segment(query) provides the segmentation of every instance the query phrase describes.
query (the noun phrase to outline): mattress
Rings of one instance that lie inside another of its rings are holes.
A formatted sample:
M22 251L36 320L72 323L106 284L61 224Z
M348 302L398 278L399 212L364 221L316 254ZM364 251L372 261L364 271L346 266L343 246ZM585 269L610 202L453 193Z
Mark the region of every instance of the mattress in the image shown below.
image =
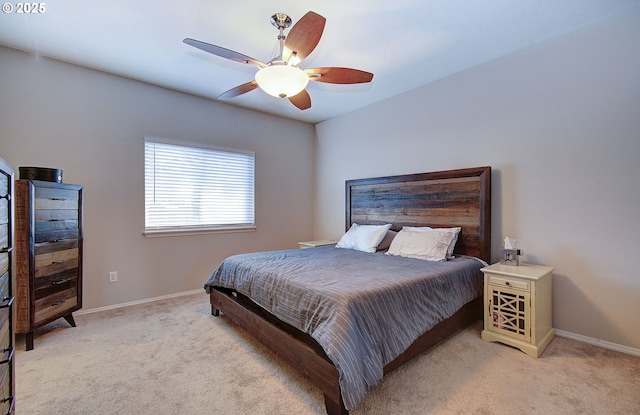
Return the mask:
M213 286L233 289L247 296L279 319L312 336L322 347L337 369L344 405L349 410L356 408L371 389L381 382L385 366L408 348L414 340L440 322L451 316L465 304L482 295L483 276L480 269L487 264L476 258L462 256L445 262L435 262L339 248L324 246L308 249L284 250L234 255L224 260L204 283L208 293Z

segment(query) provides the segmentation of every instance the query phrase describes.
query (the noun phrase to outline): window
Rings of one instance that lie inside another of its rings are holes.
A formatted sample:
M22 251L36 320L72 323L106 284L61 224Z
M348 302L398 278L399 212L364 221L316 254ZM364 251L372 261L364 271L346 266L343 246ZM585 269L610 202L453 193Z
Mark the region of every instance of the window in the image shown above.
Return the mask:
M254 154L249 152L225 151L164 143L145 140L145 235L156 234L209 230L228 230L251 229L255 228L254 213Z

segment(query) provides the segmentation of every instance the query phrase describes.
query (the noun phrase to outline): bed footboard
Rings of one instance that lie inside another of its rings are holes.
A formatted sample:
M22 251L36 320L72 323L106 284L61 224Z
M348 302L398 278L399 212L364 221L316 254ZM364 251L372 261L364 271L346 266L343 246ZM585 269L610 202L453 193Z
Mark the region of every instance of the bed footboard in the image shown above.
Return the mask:
M255 338L323 392L328 415L349 415L342 401L337 370L322 348L312 337L277 319L243 295L231 290L217 287L211 290L210 299L212 310L212 315L219 315L220 311L233 322L250 333Z
M349 415L343 403L339 384L337 370L322 348L312 337L285 323L270 314L243 295L232 290L218 287L211 290L210 299L212 315L219 316L221 311L233 322L245 330L323 392L327 415ZM441 322L420 337L402 354L384 367L384 374L389 373L463 328L482 318L482 296L465 305L451 317Z

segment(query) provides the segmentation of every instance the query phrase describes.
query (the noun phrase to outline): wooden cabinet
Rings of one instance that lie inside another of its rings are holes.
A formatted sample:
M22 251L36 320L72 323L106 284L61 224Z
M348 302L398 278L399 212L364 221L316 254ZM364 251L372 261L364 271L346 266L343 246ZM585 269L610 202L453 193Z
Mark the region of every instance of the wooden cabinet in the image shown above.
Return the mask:
M554 337L551 308L552 267L525 264L518 266L495 264L482 269L484 276L484 329L482 333L482 339L489 341L496 341L513 346L534 357L539 357L544 350Z
M33 334L34 330L59 318L64 318L71 326L75 326L72 313L82 307L82 257L83 235L83 187L78 185L32 180L16 180L16 187L16 333L26 333L26 350L33 349Z
M0 158L0 353L0 414L14 414L15 400L15 361L14 357L15 343L13 321L13 311L14 303L12 278L13 274L13 211L12 207L13 197L13 180L14 170L6 161Z

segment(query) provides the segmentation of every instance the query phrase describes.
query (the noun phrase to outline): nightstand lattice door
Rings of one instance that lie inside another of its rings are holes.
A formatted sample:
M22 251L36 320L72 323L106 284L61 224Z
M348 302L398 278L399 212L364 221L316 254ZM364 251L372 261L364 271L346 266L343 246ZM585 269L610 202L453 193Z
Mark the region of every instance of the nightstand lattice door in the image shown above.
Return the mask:
M489 285L490 302L489 307L491 322L493 331L499 332L512 337L526 341L530 341L530 293L517 290Z

